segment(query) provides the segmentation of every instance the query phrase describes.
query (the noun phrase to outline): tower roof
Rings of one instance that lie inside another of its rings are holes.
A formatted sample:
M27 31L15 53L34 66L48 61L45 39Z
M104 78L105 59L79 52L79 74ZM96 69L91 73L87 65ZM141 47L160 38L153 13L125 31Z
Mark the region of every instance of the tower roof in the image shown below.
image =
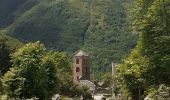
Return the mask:
M81 50L74 56L88 56L88 54L87 54Z

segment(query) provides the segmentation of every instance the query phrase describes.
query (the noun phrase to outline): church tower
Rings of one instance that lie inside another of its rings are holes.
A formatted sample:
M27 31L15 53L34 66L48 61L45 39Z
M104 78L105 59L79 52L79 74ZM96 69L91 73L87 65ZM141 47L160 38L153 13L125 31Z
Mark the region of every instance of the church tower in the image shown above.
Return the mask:
M81 50L81 51L78 52L74 57L74 65L73 70L74 80L75 82L79 82L79 80L90 80L90 70L89 61L89 57L86 53Z

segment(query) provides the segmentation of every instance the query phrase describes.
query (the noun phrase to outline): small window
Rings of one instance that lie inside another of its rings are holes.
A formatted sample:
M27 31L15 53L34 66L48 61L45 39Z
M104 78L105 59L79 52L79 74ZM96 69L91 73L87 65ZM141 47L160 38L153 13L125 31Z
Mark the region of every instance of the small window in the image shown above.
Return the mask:
M79 76L77 76L77 80L79 80Z
M77 57L76 62L76 64L79 64L79 59Z
M78 67L76 67L76 72L80 72L80 68Z
M86 64L86 59L84 59L84 64Z

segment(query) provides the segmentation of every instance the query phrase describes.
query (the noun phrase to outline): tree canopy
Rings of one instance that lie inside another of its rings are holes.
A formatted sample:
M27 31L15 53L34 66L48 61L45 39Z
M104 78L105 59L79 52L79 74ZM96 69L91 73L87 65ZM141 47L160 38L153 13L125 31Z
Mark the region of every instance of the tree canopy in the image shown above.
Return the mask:
M16 51L16 49L17 49L23 46L23 44L17 40L4 34L0 33L0 71L1 75L0 76L1 76L8 71L11 66L11 62L10 61L11 59L10 54Z
M69 56L63 53L54 51L47 51L43 44L42 45L39 41L34 43L29 43L19 49L11 56L12 66L8 72L6 72L2 78L2 87L4 94L8 96L10 98L8 99L17 98L28 98L37 97L41 100L47 100L45 99L50 98L55 94L59 93L62 95L64 95L72 97L78 97L82 96L87 99L91 100L92 98L91 93L90 93L88 88L80 86L79 84L75 84L73 81L72 75L72 71L71 60Z
M56 93L59 93L59 87L62 82L60 82L61 75L62 76L72 73L69 58L65 55L61 53L57 52L47 52L46 49L43 44L38 43L40 42L36 42L34 43L30 43L19 49L13 54L12 55L12 67L3 77L2 81L4 92L10 97L30 98L35 96L41 98L39 99L44 100Z
M135 0L134 3L133 9L131 13L132 15L133 29L134 27L135 32L139 33L139 39L136 47L129 56L124 60L122 64L119 65L119 74L123 80L124 85L133 96L135 95L137 96L138 91L142 91L141 92L142 95L146 89L147 91L150 87L155 86L155 87L161 85L159 84L164 84L168 86L169 86L170 79L168 76L170 75L169 70L170 72L169 64L170 66L170 45L169 47L170 41L170 29L167 27L170 27L170 8L169 10L170 1L168 0Z

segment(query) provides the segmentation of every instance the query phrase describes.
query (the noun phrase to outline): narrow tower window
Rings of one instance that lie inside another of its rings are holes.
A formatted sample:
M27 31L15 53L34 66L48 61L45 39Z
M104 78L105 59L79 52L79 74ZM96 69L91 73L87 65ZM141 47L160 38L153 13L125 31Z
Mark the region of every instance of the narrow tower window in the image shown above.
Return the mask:
M80 72L80 68L78 67L76 67L76 72Z
M76 64L79 64L79 60L80 59L76 58Z
M79 80L79 76L77 76L77 80Z

